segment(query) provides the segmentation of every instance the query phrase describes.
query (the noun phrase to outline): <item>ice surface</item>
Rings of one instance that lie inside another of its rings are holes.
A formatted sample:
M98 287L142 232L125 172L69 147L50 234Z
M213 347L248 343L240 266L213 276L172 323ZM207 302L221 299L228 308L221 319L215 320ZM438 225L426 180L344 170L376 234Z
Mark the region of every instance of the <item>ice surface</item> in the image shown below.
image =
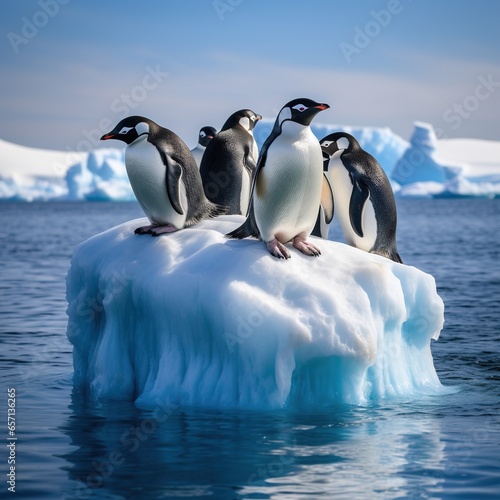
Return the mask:
M410 143L387 128L359 127L313 123L311 128L319 140L333 131L342 130L352 134L358 139L362 148L376 157L388 176L395 192L400 196L436 197L449 196L466 196L489 197L500 196L500 142L471 139L437 139L433 127L429 124L417 122ZM80 153L35 149L13 144L0 140L0 199L12 199L29 201L59 199L82 200L133 200L134 196L128 181L124 164L123 150L114 148L98 149L90 153ZM259 148L271 131L274 121L264 119L259 122L254 131Z
M149 407L160 403L216 407L275 408L338 403L362 404L377 398L441 393L445 390L438 380L431 353L430 340L438 338L443 324L443 302L437 294L433 277L413 268L333 241L317 240L323 255L317 258L307 257L291 247L292 257L288 262L271 257L260 240L233 241L223 236L243 222L242 216L223 216L160 238L132 234L135 228L148 222L144 219L127 222L89 239L76 248L67 279L68 337L74 348L74 382L94 399L135 399L138 406Z

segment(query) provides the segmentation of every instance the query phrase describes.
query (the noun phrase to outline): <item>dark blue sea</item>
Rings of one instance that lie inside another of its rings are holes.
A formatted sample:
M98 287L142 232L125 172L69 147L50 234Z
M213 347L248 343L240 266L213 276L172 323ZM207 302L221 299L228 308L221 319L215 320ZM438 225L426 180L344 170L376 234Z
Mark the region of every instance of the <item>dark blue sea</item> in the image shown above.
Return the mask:
M143 214L135 203L0 203L0 342L1 346L0 437L0 498L45 499L209 499L220 500L261 499L291 500L308 499L500 499L500 200L457 199L441 200L399 200L399 250L405 262L433 275L445 304L446 323L439 340L431 345L435 364L442 383L460 388L451 395L378 401L367 406L342 406L318 410L261 412L199 410L176 408L160 416L136 408L130 403L89 404L72 392L72 348L66 338L65 278L74 247L93 234ZM9 491L8 460L15 459L15 493ZM15 414L7 412L10 397Z

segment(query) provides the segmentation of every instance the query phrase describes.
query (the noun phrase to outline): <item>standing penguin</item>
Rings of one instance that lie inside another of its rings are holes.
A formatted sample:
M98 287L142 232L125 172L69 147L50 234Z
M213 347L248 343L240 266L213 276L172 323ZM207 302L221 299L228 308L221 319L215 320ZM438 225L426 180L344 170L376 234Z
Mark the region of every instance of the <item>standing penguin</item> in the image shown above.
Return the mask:
M196 161L199 169L201 161L207 145L213 137L217 134L217 130L213 127L209 126L205 126L200 129L198 139L198 143L196 147L190 150Z
M160 126L150 119L139 116L130 116L120 121L112 131L102 136L101 140L117 139L126 143L125 161L127 173L136 198L152 224L135 229L136 234L149 234L156 236L190 226L203 219L220 214L222 210L205 198L200 177L196 163L187 145L173 132Z
M218 205L227 207L227 214L247 214L249 204L252 178L254 173L258 154L257 146L253 134L254 126L262 117L247 108L234 113L227 119L220 132L208 143L200 165L200 172L205 193L208 199Z
M335 212L339 219L344 236L349 244L363 250L384 256L396 262L402 263L396 244L396 234L397 216L395 198L389 181L385 173L375 158L361 148L357 140L350 134L343 132L336 132L325 137L320 142L323 152L327 154L329 159L328 176L332 187Z
M317 256L321 254L320 249L306 240L315 224L320 202L331 207L331 195L324 189L323 162L321 148L309 125L314 117L321 111L329 108L328 104L321 104L306 98L299 98L291 101L284 106L279 113L271 133L264 143L259 158L252 188L252 198L248 216L244 224L226 236L239 239L251 236L262 239L266 244L268 251L275 257L287 259L292 256L284 244L292 241L294 247L309 256Z

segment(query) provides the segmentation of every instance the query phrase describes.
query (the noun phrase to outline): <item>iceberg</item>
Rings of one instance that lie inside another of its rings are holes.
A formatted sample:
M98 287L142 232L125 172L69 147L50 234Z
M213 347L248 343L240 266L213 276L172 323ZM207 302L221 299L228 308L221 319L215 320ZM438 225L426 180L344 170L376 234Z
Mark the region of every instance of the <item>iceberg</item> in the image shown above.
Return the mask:
M316 405L363 404L382 398L445 393L434 368L430 342L438 339L444 320L444 307L433 277L415 268L337 242L317 239L323 254L315 259L292 249L292 258L286 262L270 256L261 240L229 240L223 235L241 225L245 217L232 215L204 221L192 227L158 238L134 235L134 228L146 224L146 219L133 220L107 230L80 244L75 250L67 277L68 322L67 335L73 346L75 387L93 400L128 399L145 408L168 404L220 408L276 409Z
M405 140L388 128L312 123L311 128L319 140L335 131L345 131L356 137L363 148L377 159L388 176L394 191L399 197L500 197L500 141L489 141L474 139L438 139L432 125L417 121L410 142ZM25 147L0 140L0 199L29 201L42 200L100 200L127 201L135 199L127 178L122 148L100 148L88 153L56 151ZM260 148L272 129L275 120L262 119L254 129L255 140Z
M471 139L438 139L433 127L429 123L416 122L409 146L394 167L390 174L392 181L398 183L397 195L407 197L497 197L500 193L500 142Z
M66 195L66 199L73 200L93 200L108 201L112 200L129 201L136 200L127 176L124 158L124 150L112 148L104 148L91 151L84 160L70 167L66 173L65 178L68 190Z

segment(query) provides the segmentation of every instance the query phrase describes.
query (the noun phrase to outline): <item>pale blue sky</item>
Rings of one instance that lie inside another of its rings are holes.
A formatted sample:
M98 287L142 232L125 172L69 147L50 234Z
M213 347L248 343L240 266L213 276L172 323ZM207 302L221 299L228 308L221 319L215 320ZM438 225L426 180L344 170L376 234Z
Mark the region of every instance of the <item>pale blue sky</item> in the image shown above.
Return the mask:
M500 140L500 2L493 0L396 0L324 1L218 0L125 1L65 0L3 0L0 19L0 138L25 145L64 150L84 149L99 144L97 138L103 128L111 128L125 115L142 114L177 132L190 146L194 146L199 127L210 124L218 128L233 111L247 107L271 119L286 101L296 97L309 97L332 105L317 121L348 125L387 126L407 139L416 120L432 122L447 137L474 137Z

